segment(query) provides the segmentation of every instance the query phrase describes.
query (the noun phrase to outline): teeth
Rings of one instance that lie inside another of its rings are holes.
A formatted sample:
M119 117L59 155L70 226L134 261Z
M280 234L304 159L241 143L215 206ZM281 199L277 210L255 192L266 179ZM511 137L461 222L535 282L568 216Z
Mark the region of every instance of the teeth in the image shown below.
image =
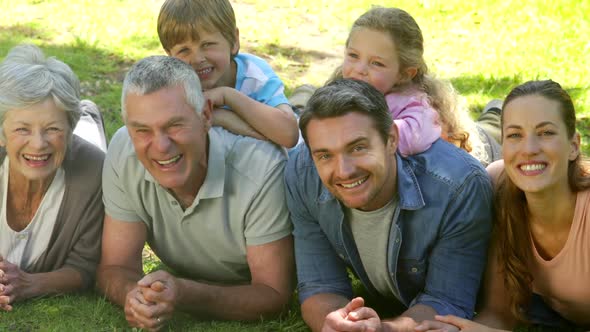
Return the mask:
M353 188L365 182L366 180L366 178L362 179L350 184L341 184L343 187L348 189Z
M543 164L528 164L526 165L522 165L520 168L521 170L526 171L536 171L544 169L547 166Z
M212 68L207 68L199 70L197 72L198 75L202 75L210 73L212 70Z
M157 161L158 164L163 165L168 165L177 161L181 156L182 155L178 155L168 160Z
M39 161L44 161L48 159L49 157L49 155L47 154L39 156L33 155L23 154L24 158L28 160Z

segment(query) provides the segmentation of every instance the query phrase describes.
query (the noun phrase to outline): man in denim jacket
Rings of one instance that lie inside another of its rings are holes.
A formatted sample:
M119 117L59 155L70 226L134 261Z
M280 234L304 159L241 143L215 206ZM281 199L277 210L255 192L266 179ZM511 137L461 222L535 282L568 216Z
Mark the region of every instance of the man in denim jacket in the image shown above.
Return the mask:
M294 227L299 299L304 320L315 331L407 331L420 330L420 322L436 315L452 314L471 319L485 262L492 218L492 188L484 169L476 160L463 151L439 139L425 152L404 158L397 153L397 129L389 115L383 95L362 81L338 80L318 90L311 98L300 120L300 128L306 143L291 151L286 171L287 199ZM352 299L352 289L346 267L351 269L371 294L378 295L390 301L398 301L408 308L398 317L381 319L373 309L365 306L362 298ZM454 326L442 326L451 331L458 331Z

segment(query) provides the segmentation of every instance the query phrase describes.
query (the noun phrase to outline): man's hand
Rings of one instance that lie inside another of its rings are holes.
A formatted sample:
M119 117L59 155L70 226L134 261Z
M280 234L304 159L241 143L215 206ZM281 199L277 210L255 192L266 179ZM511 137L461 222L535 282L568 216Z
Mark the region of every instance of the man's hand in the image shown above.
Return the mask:
M7 261L0 256L0 310L9 311L13 309L11 304L18 300L27 297L26 294L34 284L31 275L21 270L18 266Z
M416 331L421 332L431 331L452 332L460 331L465 332L487 332L498 331L475 322L452 315L448 315L444 316L436 315L435 317L436 321L424 321L419 325L415 329Z
M326 316L322 330L322 332L342 331L355 332L375 332L382 331L381 326L381 321L376 312L372 308L364 307L364 299L358 296L348 303L345 307L332 312Z
M157 271L147 275L137 282L137 286L128 293L125 302L125 316L131 327L139 327L154 331L161 329L164 325L165 321L171 318L178 301L179 290L178 279L164 271Z
M136 287L127 293L124 305L124 309L125 317L130 327L136 327L140 328L144 327L136 317L135 310L131 308L135 306L137 302L141 303L145 302L147 304L141 293L139 287Z

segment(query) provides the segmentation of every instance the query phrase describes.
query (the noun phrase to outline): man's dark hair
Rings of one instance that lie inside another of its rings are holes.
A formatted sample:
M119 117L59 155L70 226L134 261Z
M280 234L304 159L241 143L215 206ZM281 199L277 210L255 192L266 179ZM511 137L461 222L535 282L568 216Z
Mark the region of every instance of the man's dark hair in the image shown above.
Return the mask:
M349 79L338 79L320 88L313 94L303 112L299 121L299 126L304 139L307 145L307 126L312 119L322 119L343 116L352 112L356 112L364 114L368 116L373 120L374 126L383 140L383 142L387 142L393 121L383 94L366 82Z

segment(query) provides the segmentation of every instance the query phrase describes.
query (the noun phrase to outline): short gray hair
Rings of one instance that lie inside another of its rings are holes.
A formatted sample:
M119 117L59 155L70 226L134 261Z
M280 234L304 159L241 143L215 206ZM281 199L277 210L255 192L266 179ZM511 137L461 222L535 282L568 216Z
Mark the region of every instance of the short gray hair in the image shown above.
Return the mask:
M200 80L192 67L178 59L167 56L149 56L139 61L131 67L125 78L123 85L121 101L121 109L123 120L126 121L126 113L125 102L126 96L130 93L140 95L144 95L152 93L168 87L181 86L183 87L187 104L193 108L197 114L201 114L205 102L201 87Z
M65 111L70 128L69 132L70 138L81 115L80 106L80 84L78 78L67 64L53 57L46 57L42 51L36 46L28 44L22 44L11 49L4 60L0 65L0 139L5 140L3 128L6 113L11 110L23 109L51 98L57 107Z

